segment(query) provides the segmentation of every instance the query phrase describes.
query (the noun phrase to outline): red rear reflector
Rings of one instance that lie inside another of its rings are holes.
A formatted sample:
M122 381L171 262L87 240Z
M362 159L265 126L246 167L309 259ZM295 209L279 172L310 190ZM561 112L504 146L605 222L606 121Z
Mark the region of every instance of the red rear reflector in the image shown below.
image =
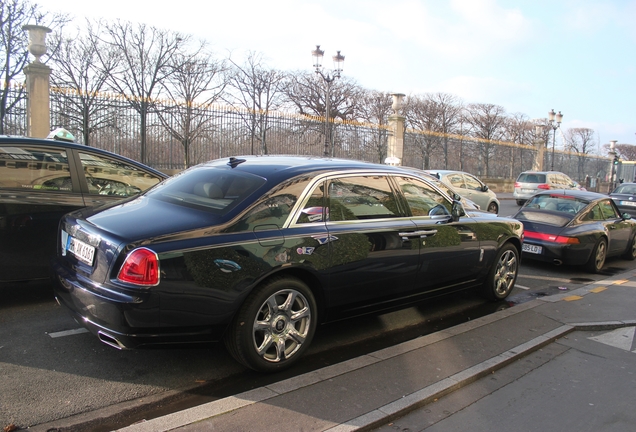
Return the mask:
M545 184L540 184L536 187L539 189L545 190L549 190L551 185L543 183Z
M574 237L559 236L557 235L541 233L529 231L524 231L524 237L528 238L540 240L557 243L564 244L579 244L580 242L578 238Z
M121 268L117 277L121 281L139 285L150 286L157 285L159 281L159 262L156 253L146 248L139 248L131 252L127 257Z

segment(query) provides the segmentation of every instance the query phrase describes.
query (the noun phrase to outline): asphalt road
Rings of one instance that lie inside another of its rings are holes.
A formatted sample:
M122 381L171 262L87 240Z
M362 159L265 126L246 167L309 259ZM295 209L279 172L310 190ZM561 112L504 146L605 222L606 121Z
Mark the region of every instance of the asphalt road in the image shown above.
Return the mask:
M0 427L14 424L22 428L37 425L54 425L57 419L80 423L99 417L106 420L85 430L110 430L143 418L149 418L226 396L334 363L451 326L537 297L562 292L616 273L636 268L636 262L609 258L603 275L591 275L573 267L560 267L528 261L523 262L515 290L507 301L496 304L487 303L471 293L450 296L397 312L334 323L320 328L305 360L287 372L271 375L261 375L243 368L230 357L221 344L164 348L130 351L119 351L101 343L93 336L83 331L53 299L51 287L45 284L22 284L4 287L0 294ZM503 201L501 214L511 214L518 208L512 200Z

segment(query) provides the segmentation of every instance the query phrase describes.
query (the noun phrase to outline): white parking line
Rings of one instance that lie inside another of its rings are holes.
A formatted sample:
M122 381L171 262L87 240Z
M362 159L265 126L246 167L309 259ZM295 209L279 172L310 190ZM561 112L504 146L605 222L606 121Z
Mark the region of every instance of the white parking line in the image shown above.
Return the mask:
M519 288L525 290L529 290L532 288L524 286L518 284L514 284L515 288Z
M572 279L558 278L544 276L540 276L528 275L519 274L517 278L522 278L535 279L551 281L568 283L572 283Z
M88 330L84 328L78 328L76 329L58 332L50 333L47 334L52 338L56 338L73 335L77 334L86 333L88 332Z

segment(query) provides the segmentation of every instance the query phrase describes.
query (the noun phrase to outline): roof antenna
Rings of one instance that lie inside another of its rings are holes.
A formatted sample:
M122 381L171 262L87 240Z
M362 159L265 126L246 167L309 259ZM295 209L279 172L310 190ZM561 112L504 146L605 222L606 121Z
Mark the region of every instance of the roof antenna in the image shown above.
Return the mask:
M241 159L234 157L230 157L228 164L231 168L234 168L240 164L246 161L245 159Z

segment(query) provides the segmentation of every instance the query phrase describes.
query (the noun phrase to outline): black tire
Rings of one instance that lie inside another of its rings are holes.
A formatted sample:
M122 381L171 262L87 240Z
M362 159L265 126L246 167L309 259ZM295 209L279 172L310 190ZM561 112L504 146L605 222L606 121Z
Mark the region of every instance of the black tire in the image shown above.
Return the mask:
M624 254L623 253L623 258L629 260L635 260L636 258L636 236L635 236L633 237L632 237L628 245L628 247Z
M517 205L522 206L525 202L525 200L516 200Z
M235 317L224 339L225 345L232 356L239 362L252 369L263 372L279 371L290 366L298 360L309 346L315 332L317 319L317 307L313 294L307 285L295 277L278 277L270 280L255 289L246 300Z
M482 287L481 295L488 300L497 301L504 299L508 296L514 287L518 273L519 265L519 251L512 243L505 243L497 253L496 257L488 274L487 278Z
M491 202L488 206L487 211L491 213L498 214L498 210L499 210L498 206L495 202Z
M602 269L604 265L607 255L607 242L604 238L600 238L597 242L588 261L585 265L586 270L591 273L599 273Z

